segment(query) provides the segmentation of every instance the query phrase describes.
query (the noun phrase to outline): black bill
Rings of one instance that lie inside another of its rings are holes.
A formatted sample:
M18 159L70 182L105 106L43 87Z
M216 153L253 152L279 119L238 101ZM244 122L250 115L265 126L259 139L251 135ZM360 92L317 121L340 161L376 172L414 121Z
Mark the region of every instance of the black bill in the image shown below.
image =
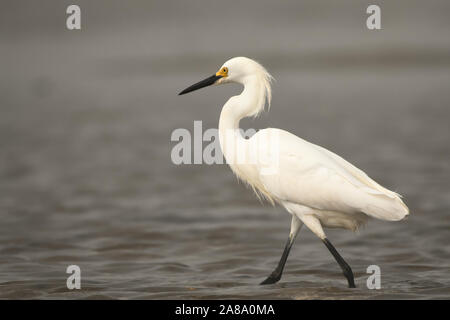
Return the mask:
M181 95L200 89L204 87L209 86L215 83L218 79L222 78L222 76L218 75L214 75L212 76L207 78L185 89L181 92L178 94Z

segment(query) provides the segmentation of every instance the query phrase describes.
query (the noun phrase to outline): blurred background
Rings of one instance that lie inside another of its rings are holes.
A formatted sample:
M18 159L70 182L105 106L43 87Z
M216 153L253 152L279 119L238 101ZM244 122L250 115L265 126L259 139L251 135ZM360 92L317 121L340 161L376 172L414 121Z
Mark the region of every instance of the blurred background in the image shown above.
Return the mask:
M421 299L450 297L450 217L450 106L450 36L450 1L325 1L321 0L297 1L103 1L9 1L0 4L0 298L87 298L157 299L168 298L237 298L324 299L366 298ZM302 230L292 251L282 280L274 286L257 286L277 265L289 229L290 217L283 209L261 204L243 184L238 182L226 165L173 165L169 154L176 143L169 140L174 129L185 128L192 132L195 119L203 121L203 129L217 128L220 109L230 95L239 93L239 86L212 87L179 98L177 92L213 73L229 58L244 55L261 62L274 77L272 110L258 119L241 121L244 128L279 127L340 154L385 186L402 194L411 211L410 219L396 224L372 220L359 234L341 230L327 230L328 237L353 268L358 288L349 290L337 264L321 242L307 228ZM366 28L366 9L371 3L381 6L381 31L371 31ZM80 5L82 30L66 30L66 7L71 4ZM66 267L75 264L81 267L81 290L66 289ZM371 264L380 265L382 290L367 290L367 268Z

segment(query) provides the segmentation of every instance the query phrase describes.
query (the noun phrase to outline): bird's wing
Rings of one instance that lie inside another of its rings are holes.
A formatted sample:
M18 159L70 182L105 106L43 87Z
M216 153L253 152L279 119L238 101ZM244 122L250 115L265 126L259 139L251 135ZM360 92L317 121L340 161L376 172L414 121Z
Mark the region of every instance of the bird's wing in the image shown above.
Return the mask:
M399 220L408 214L408 210L397 194L381 186L369 177L365 173L337 155L321 147L308 142L286 131L277 129L264 129L261 135L277 136L274 140L279 144L274 148L266 146L266 153L271 153L272 172L260 170L260 179L267 190L280 200L292 202L320 210L326 210L350 213L363 212L371 216L385 220Z

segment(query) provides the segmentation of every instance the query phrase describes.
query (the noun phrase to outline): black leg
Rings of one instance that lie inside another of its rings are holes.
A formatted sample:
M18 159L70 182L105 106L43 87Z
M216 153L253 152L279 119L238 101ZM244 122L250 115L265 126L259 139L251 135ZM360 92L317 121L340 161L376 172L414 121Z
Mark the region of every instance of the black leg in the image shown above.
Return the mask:
M340 255L331 243L327 238L325 238L322 240L340 266L342 270L344 275L347 279L349 288L355 288L354 278L353 273L350 267Z
M286 262L291 248L294 242L295 238L296 237L289 237L278 265L276 268L267 279L260 283L262 285L269 284L273 284L277 282L281 279L282 273Z

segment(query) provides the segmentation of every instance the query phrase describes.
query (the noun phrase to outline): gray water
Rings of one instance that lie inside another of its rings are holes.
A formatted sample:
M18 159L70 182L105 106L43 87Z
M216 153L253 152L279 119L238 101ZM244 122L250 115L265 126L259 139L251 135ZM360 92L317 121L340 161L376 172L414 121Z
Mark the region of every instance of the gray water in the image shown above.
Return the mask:
M271 298L276 299L448 299L450 295L450 160L450 38L449 1L378 1L382 9L382 31L370 31L365 28L367 1L291 1L287 2L255 1L236 4L218 2L78 1L82 9L82 31L65 31L65 3L60 1L12 1L2 3L0 13L1 66L0 86L0 298L57 299ZM237 86L212 87L179 98L178 91L216 71L229 57L244 55L261 61L275 77L272 110L258 119L242 121L243 128L279 127L336 152L365 171L378 182L402 194L412 213L408 220L394 223L373 220L357 234L343 230L326 230L329 239L353 268L358 289L348 289L338 266L321 242L307 228L302 230L290 255L282 281L272 286L258 285L276 266L288 234L290 217L283 209L260 203L244 185L238 182L226 165L174 165L171 161L171 132L178 127L193 131L194 120L203 120L203 129L216 128L221 107L230 95L240 92ZM73 264L80 266L82 290L68 291L66 267ZM381 267L381 290L369 290L366 286L368 265Z

